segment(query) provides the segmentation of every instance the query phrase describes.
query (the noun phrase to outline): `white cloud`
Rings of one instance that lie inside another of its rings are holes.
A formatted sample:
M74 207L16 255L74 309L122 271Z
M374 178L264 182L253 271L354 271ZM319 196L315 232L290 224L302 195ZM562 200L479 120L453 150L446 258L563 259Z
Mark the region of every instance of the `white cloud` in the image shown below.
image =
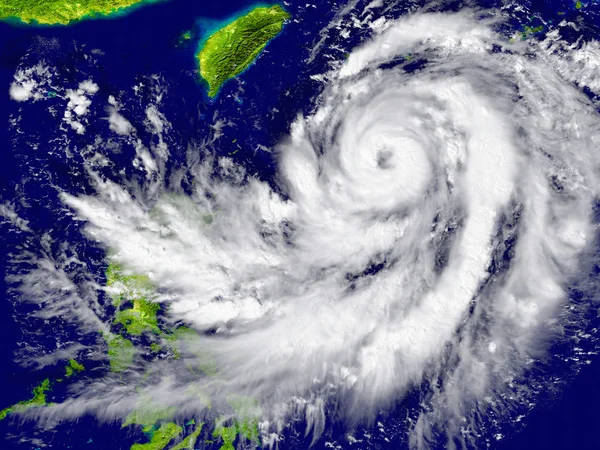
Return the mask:
M351 53L339 71L332 71L313 115L295 119L289 138L278 146L281 196L266 183L251 177L230 158L208 156L188 168L194 193L159 192L155 179L164 172L171 126L156 104L146 107L144 124L155 140L147 144L136 138L136 163L148 170L146 184L126 188L91 173L98 193L88 196L63 195L63 201L88 223L87 234L111 250L111 257L137 273L151 275L169 320L214 333L190 340L190 362L208 354L215 359L219 376L189 379L181 386L172 381L174 361L137 362L153 366L161 381L147 389L167 403L188 408L191 388L221 400L232 394L251 396L261 402L265 434L276 433L291 414L302 414L316 438L322 431L328 413L324 405L337 405L337 414L352 420L373 419L416 385L424 389L422 410L410 411L409 445L425 449L434 430L475 445L482 431L480 417L493 407L496 420L510 422L510 412L535 402L535 390L521 377L536 358L545 358L551 332L569 333L560 325L577 306L570 305L565 285L585 261L596 228L591 219L594 200L600 193L599 115L591 103L555 65L553 55L540 52L533 58L525 42L511 45L494 34L494 24L479 22L468 14L426 14L387 23L381 33ZM63 413L75 416L88 409L100 410L105 418L120 414L116 406L135 404L136 393L107 382L95 394L65 403ZM406 73L401 65L380 67L380 63L400 60L407 53L426 56L427 64L417 73ZM71 99L74 116L85 115L89 91L82 89ZM47 263L43 275L75 292ZM585 68L593 68L594 50L584 54ZM595 86L594 71L585 69L586 85ZM73 307L75 294L62 296L63 307ZM488 274L491 263L507 266L503 272ZM190 149L190 161L198 161L197 149ZM109 102L115 115L119 106L114 98ZM505 264L504 253L512 253L510 264Z
M109 108L109 128L116 133L122 135L128 135L132 132L133 128L130 122L123 116L114 108Z
M25 81L19 84L20 83L13 82L9 90L9 94L12 99L20 102L25 101L32 97L34 88L36 87L36 83L31 80L29 81Z
M94 94L98 92L99 88L99 86L91 80L85 80L79 84L79 90L81 90L90 94Z
M83 117L87 114L90 106L92 102L86 94L93 95L99 90L98 86L90 80L81 82L77 90L71 89L66 90L65 95L68 100L65 112L64 113L63 120L67 123L79 134L85 134L85 121Z
M28 225L28 221L23 219L16 213L15 208L13 203L6 202L0 205L0 217L2 217L7 221L13 226L21 230L21 231L30 232L31 230Z
M9 90L9 95L11 99L20 102L26 101L32 99L36 101L44 98L46 92L46 88L51 82L55 69L45 65L43 62L36 65L25 68L19 68L14 75L14 80L11 84Z

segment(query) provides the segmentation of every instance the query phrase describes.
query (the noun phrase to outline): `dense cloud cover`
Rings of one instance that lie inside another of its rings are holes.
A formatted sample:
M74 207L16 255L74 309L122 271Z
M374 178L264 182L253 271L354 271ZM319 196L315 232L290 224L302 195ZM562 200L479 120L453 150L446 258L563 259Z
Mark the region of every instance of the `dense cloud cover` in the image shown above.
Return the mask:
M190 392L202 392L216 402L234 395L257 398L265 436L282 428L295 413L304 416L316 440L334 413L350 425L374 419L379 412L398 403L413 387L429 383L422 410L409 420L410 446L426 449L433 430L445 432L453 444L477 439L482 414L510 415L515 403L527 404L535 393L521 377L537 361L544 361L550 343L559 335L570 338L563 328L570 306L567 285L588 266L595 237L593 206L599 191L600 119L591 102L574 86L573 81L594 82L586 72L571 73L557 62L551 37L544 44L510 43L494 31L498 20L472 12L449 14L419 14L386 23L370 40L351 52L343 64L331 73L310 117L299 116L290 126L290 134L278 147L280 195L266 183L249 177L230 159L206 155L190 165L196 191L191 196L166 192L149 205L127 189L90 172L98 192L89 196L62 195L63 201L86 224L86 234L110 251L112 259L135 273L150 275L169 320L199 330L188 359L200 353L214 358L219 376L190 378L174 373L170 360L146 361L160 375L145 395L197 414L210 413ZM90 409L104 417L119 417L119 408L134 405L141 394L105 379L93 394L83 389L78 397L49 409L54 415L74 417ZM167 150L155 149L140 160L148 172L148 190L168 159ZM111 124L121 136L133 132L130 124L111 107ZM149 107L148 123L162 133L164 116ZM404 71L410 59L424 61L420 71ZM89 301L73 302L84 310ZM540 46L532 56L530 45Z

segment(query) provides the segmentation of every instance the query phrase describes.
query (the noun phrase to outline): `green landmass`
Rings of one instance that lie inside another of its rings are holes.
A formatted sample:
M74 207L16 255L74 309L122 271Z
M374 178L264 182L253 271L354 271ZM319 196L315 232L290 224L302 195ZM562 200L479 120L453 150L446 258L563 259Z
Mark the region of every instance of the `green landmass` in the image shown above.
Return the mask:
M185 326L179 326L171 333L165 335L165 338L170 341L176 341L181 340L192 339L198 336L197 332L190 328Z
M7 417L10 413L17 412L22 412L28 409L32 408L46 405L46 394L51 388L51 384L49 379L45 379L37 386L32 390L33 397L29 400L20 402L10 407L4 409L0 411L0 421Z
M219 439L222 443L219 450L234 450L234 444L238 435L240 439L249 441L256 448L261 446L258 422L262 410L257 400L249 397L235 396L231 396L226 400L235 412L234 419L222 416L216 420L214 430L212 436ZM225 426L226 421L230 423L233 419L233 424Z
M104 336L108 346L108 356L112 372L122 372L128 368L132 364L135 353L135 349L133 344L130 340L126 339L119 335L115 334L109 334Z
M156 303L150 302L142 298L138 299L134 299L132 308L121 310L117 312L113 323L119 323L123 325L127 333L134 335L140 335L145 331L151 331L157 334L161 333L158 324L156 315L161 306Z
M150 351L156 354L166 349L172 351L172 357L177 360L182 352L196 357L184 361L190 371L196 374L202 373L209 376L218 376L218 371L216 362L210 353L195 345L198 335L196 331L185 326L180 326L174 329L161 329L157 315L160 308L159 304L150 301L156 294L155 287L148 277L141 275L129 274L122 266L111 263L106 271L106 284L114 305L117 309L113 324L123 326L116 332L103 334L108 346L108 355L112 372L121 372L130 367L137 350L137 340L129 340L128 336L139 336L147 331L152 333L145 336L156 340L148 345ZM135 443L130 450L161 450L167 447L177 436L182 435L183 439L170 446L171 450L184 450L193 449L204 425L202 422L186 437L181 426L172 421L176 413L176 408L157 405L149 399L140 403L140 407L132 411L123 421L122 426L139 425L151 441L144 443ZM236 439L248 441L258 447L260 443L258 420L261 410L257 401L251 398L236 396L232 396L226 399L235 412L231 418L222 417L215 421L213 436L222 442L221 450L233 450ZM197 395L200 402L207 408L211 408L210 398L202 392L194 390L190 395ZM195 420L187 422L186 427L195 425ZM70 362L68 368L75 371L74 366ZM223 425L229 420L230 426ZM195 365L187 361L196 361Z
M238 18L209 36L202 46L197 55L201 75L208 85L208 97L215 97L223 83L241 73L253 62L269 41L275 37L282 29L284 21L291 16L279 5L268 7L259 7L255 8L245 15Z
M180 47L186 44L187 42L192 40L192 30L188 30L180 34L176 46Z
M193 432L181 441L181 442L170 448L170 450L193 450L196 442L198 438L203 427L204 423L200 423Z
M82 372L85 368L84 366L73 359L70 359L65 369L65 375L66 377L70 377L75 374Z
M136 4L151 0L30 0L3 0L0 4L0 20L17 20L26 24L55 25L66 25L87 18L93 18L104 17L119 12Z
M159 429L154 432L149 443L141 444L135 444L131 446L131 450L163 450L168 444L171 441L183 431L182 427L174 423L170 422L161 425Z
M244 419L243 421L236 423L238 428L238 432L242 438L246 439L254 443L259 443L258 419Z
M188 367L195 373L196 369L213 376L217 375L216 363L211 355L193 345L198 335L193 329L183 326L164 331L159 328L156 314L160 306L145 299L152 297L154 288L148 277L137 275L127 275L121 266L110 264L106 272L107 286L111 288L113 303L118 307L113 323L123 325L123 330L118 333L108 332L101 333L108 346L107 354L109 359L111 371L120 373L130 367L137 352L136 344L119 333L126 332L132 335L138 335L146 331L152 331L161 343L151 342L149 346L154 353L161 352L164 347L172 349L177 357L180 348L198 357L199 361L196 368ZM169 450L193 450L205 424L197 423L194 418L185 423L185 429L173 421L176 413L176 408L158 405L149 399L140 402L141 407L134 409L124 420L121 426L140 425L150 442L134 444L130 450L163 450L172 442ZM233 450L237 438L247 440L260 446L258 423L260 407L257 401L251 398L236 396L230 396L228 402L235 412L233 418L226 419L222 417L215 421L213 436L222 442L221 450ZM5 419L9 414L46 405L46 394L51 388L51 379L46 379L32 390L33 397L0 411L0 420ZM65 367L65 377L68 378L85 371L84 365L74 359L69 359ZM194 389L191 395L197 395L200 402L207 408L211 407L210 398L200 390ZM226 420L230 420L231 426L223 426Z
M169 344L173 352L174 359L180 359L180 352L182 351L184 343L187 339L191 339L198 334L193 330L189 328L184 326L180 326L172 332L164 335L164 337Z
M155 353L161 352L162 348L159 344L155 343L151 343L150 346L151 351Z
M147 401L144 406L134 410L128 415L122 425L124 427L135 424L143 426L143 432L150 432L156 423L172 418L175 413L175 408L171 407L163 407L154 404L150 401Z
M198 337L197 331L184 326L180 326L172 333L164 335L166 340L172 342L171 348L172 348L175 360L180 357L180 352L185 350L197 357L199 362L198 366L194 367L188 364L188 369L192 372L196 373L196 370L208 376L216 376L218 372L216 362L211 354L205 350L192 345L192 346L186 344L192 343L194 339Z
M521 34L521 38L522 40L526 40L527 38L533 34L539 33L543 31L544 29L544 25L540 25L536 27L532 27L526 26L525 25L524 30Z
M126 332L131 335L138 336L147 331L157 334L162 334L158 326L157 313L160 309L160 305L149 300L155 293L155 288L149 277L142 275L127 275L122 267L112 262L108 267L106 271L107 286L110 288L113 304L118 310L114 319L114 323L123 325ZM121 306L126 306L120 310Z
M520 40L524 41L528 39L529 37L533 35L541 32L545 29L543 25L540 25L536 27L529 26L525 26L523 27L523 31L520 32L515 34L513 38L510 39L510 42L515 42L520 39Z
M214 360L209 353L185 344L198 337L197 332L185 326L181 326L172 331L168 330L163 331L159 325L158 313L161 308L160 304L151 300L156 297L156 288L152 282L147 276L127 273L125 269L118 264L110 263L106 271L106 285L113 304L117 310L112 324L123 326L115 333L111 333L105 338L109 346L108 354L111 365L111 371L118 372L125 370L131 363L135 354L134 342L127 338L140 336L145 333L151 333L146 336L154 341L150 342L148 350L155 354L161 352L164 347L171 350L173 359L180 359L180 352L185 349L196 355L200 361L197 368L189 367L191 371L198 370L208 375L213 375L217 372Z
M155 287L150 278L144 275L127 274L121 265L114 263L110 263L105 272L106 278L106 286L111 288L111 298L114 306L118 308L125 301L136 299L148 300L155 292Z
M582 5L581 1L577 1L575 4L575 8L577 9L581 9L583 7L583 3Z
M222 444L219 450L235 450L234 443L236 439L237 433L236 425L224 426L221 422L216 425L214 430L212 434L214 438L221 438Z
M132 411L126 418L121 427L133 425L140 425L143 427L142 431L150 436L150 442L143 444L134 444L130 450L161 450L167 446L174 438L183 432L183 428L175 423L166 421L172 419L176 411L174 407L163 407L152 402L152 400L143 401L143 406ZM178 450L192 449L202 429L203 423L201 423L194 431L180 442L170 449ZM194 425L196 420L191 420L185 425Z
M260 444L258 426L258 420L262 413L262 409L257 399L249 397L237 396L231 396L226 400L235 412L236 420L235 424L238 432L241 437L257 444Z

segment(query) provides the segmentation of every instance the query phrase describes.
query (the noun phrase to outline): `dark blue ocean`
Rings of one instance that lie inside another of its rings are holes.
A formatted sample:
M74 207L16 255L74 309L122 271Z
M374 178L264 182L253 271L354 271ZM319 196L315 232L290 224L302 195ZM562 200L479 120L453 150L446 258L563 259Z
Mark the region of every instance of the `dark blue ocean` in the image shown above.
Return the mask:
M276 161L271 153L261 150L261 146L272 146L286 136L296 114L309 112L322 85L309 77L327 70L329 61L316 59L307 66L307 50L321 38L320 33L343 5L320 1L308 8L306 2L285 3L293 19L268 46L259 66L251 67L243 76L226 84L215 101L208 99L198 76L195 56L198 44L207 31L255 4L247 1L208 2L193 0L173 0L150 4L113 19L89 20L67 27L28 27L0 22L0 202L10 202L41 241L44 232L51 236L50 252L57 251L61 241L78 242L78 252L86 256L88 267L102 284L105 264L103 251L84 239L80 225L62 213L56 187L71 193L91 193L91 186L75 150L70 157L52 147L31 149L29 136L40 142L52 142L59 120L47 113L53 101L18 104L9 98L8 91L18 65L31 66L42 60L61 69L61 83L72 87L89 78L99 85L84 136L73 135L68 145L74 150L84 148L90 136L106 134L106 123L93 117L102 117L109 93L130 92L133 85L141 84L141 97L154 95L147 83L148 74L160 74L167 89L162 103L174 130L170 136L172 173L185 166L187 143L202 140L215 113L236 119L236 126L228 128L218 150L244 166L250 174L267 181L277 190ZM45 378L61 378L65 366L24 367L18 362L34 341L36 349L52 346L54 332L86 345L93 337L79 334L67 325L28 318L37 306L12 300L19 294L9 280L14 273L28 268L14 263L14 256L25 244L23 232L2 221L0 231L0 409L30 397L30 390ZM539 407L500 441L490 443L490 447L504 450L533 449L600 449L596 432L600 427L596 404L600 403L600 357L593 356L577 377L570 376L563 393L542 397ZM105 450L129 448L134 442L145 442L144 435L114 424L100 424L92 416L58 424L50 431L41 431L33 422L0 421L0 450L20 450L40 448ZM544 24L546 32L564 18L577 23L583 39L600 38L600 6L590 2L577 9L572 1L524 1L507 9L515 12L510 24L517 30ZM385 416L387 436L373 437L371 448L390 449L406 448L401 417L403 409L419 403L418 391L397 407L399 417ZM311 439L292 432L281 448L307 449ZM475 3L456 1L439 6L444 11L470 6L499 7L501 2ZM135 149L129 148L111 158L129 171ZM84 360L87 378L106 369L102 364ZM349 50L368 34L359 32L344 43ZM331 440L344 434L342 429L334 425L326 433ZM8 123L21 115L27 119L19 123L19 134ZM399 16L417 4L410 2L396 7ZM48 397L59 401L64 388L57 386ZM85 57L91 48L101 50L94 62ZM151 142L155 138L140 127L140 138ZM191 29L192 40L181 41L180 36ZM135 103L127 105L136 121ZM312 448L326 448L324 438ZM568 373L567 367L556 367L557 373ZM202 439L195 447L203 448Z

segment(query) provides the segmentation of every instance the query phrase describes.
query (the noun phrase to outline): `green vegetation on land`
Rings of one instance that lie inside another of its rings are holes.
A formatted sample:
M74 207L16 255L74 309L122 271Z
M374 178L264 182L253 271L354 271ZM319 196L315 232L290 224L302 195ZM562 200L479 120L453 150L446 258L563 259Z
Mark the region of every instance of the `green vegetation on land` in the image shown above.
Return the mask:
M236 423L240 436L245 439L254 443L259 443L258 419L254 418L255 419L245 419L242 421Z
M198 335L195 331L184 326L179 327L173 331L163 331L159 325L158 313L161 308L159 303L152 301L157 295L155 286L148 276L128 273L120 264L110 263L106 271L106 285L113 304L117 309L113 322L114 325L121 326L105 337L109 347L108 355L112 371L121 372L131 365L136 352L136 348L131 338L140 336L145 333L151 341L146 351L156 354L160 352L165 348L172 351L172 357L178 360L181 351L186 350L196 355L200 359L198 369L206 374L216 374L216 366L214 361L209 355L190 344ZM196 369L189 367L192 371Z
M215 428L212 434L214 438L219 438L222 440L222 444L219 450L235 450L234 444L237 434L236 424L229 426L225 426L221 423L218 423Z
M179 36L178 40L176 44L177 47L181 47L185 45L190 41L192 40L192 30L188 30L179 35Z
M111 371L116 372L121 372L127 369L132 364L135 353L135 349L132 342L116 334L109 334L104 336L108 346L108 355L111 368Z
M156 334L162 333L158 326L157 313L160 309L160 305L149 300L155 294L155 288L149 277L142 275L129 275L125 274L123 269L120 265L112 263L108 267L106 271L107 285L111 290L111 297L114 305L118 310L115 317L114 322L123 325L127 333L131 335L138 336L147 330ZM119 309L124 305L124 309Z
M250 397L234 396L230 396L227 400L230 406L234 409L236 417L236 425L238 432L242 438L246 439L254 443L260 443L259 439L258 420L262 413L262 410L259 403L256 399Z
M147 276L130 274L122 266L111 263L106 271L107 289L117 310L113 322L116 327L111 333L102 333L108 345L108 356L112 372L121 372L130 367L137 352L145 353L136 337L146 333L143 339L150 338L146 351L148 356L151 352L155 354L165 352L164 357L171 350L171 358L178 359L182 353L196 358L186 358L183 362L192 373L218 377L218 369L215 361L211 354L197 345L198 332L182 325L172 330L161 328L157 314L160 309L159 304L151 301L156 295L156 288ZM135 443L130 450L163 450L177 437L176 444L171 444L171 450L184 450L193 449L205 424L201 423L186 437L183 428L173 421L176 411L173 407L162 406L148 399L126 417L121 426L139 425L150 441L145 443ZM227 400L234 412L230 417L222 416L215 421L213 436L222 442L221 450L233 450L236 439L250 442L256 446L260 446L258 422L261 412L260 406L256 400L247 397L231 396ZM210 398L201 391L193 390L190 395L197 395L199 402L207 408L211 407ZM195 425L195 421L190 421L185 426ZM67 366L74 371L74 366Z
M146 299L152 296L155 291L155 287L149 278L144 275L126 274L122 266L115 263L110 263L105 273L106 277L106 284L111 290L111 296L114 306L118 308L124 301L136 299Z
M208 376L216 376L218 372L216 362L210 353L193 345L194 343L194 338L198 337L197 332L185 326L180 326L172 333L164 336L166 340L173 342L172 347L175 359L180 358L180 352L185 350L197 357L199 363L197 367L195 367L188 365L189 370L194 373L198 370Z
M203 427L204 423L200 423L194 431L180 442L176 445L170 448L170 450L193 450L196 442L198 438Z
M0 20L13 19L18 20L27 24L58 25L65 25L86 18L94 18L106 16L113 14L131 6L149 0L79 0L75 1L71 0L4 0L0 5Z
M74 359L70 359L65 369L65 376L68 377L81 372L85 369L83 365L79 363L75 360Z
M177 436L183 433L183 428L175 423L167 421L172 419L176 411L174 407L162 407L153 403L151 399L143 402L143 406L130 413L121 426L124 427L131 425L140 425L144 428L141 430L150 437L150 442L143 444L134 444L130 450L161 450ZM171 447L171 450L184 450L193 449L196 441L201 431L204 424L200 423L194 431L177 444ZM185 426L195 425L195 420L191 419Z
M156 315L160 307L157 303L153 303L141 298L139 299L134 299L132 308L121 310L116 313L114 323L119 323L123 325L127 333L134 335L140 335L145 331L151 331L157 334L160 334L160 330L158 327L157 319Z
M27 401L23 401L16 404L10 407L4 409L0 411L0 421L7 417L8 414L15 412L22 412L30 408L42 406L46 405L46 393L51 389L50 380L46 379L32 390L33 398Z
M515 34L509 41L513 43L519 40L523 41L527 40L531 36L540 33L544 30L544 25L540 25L536 27L528 26L524 26L522 31Z
M151 351L155 353L161 352L162 348L159 344L155 343L151 343L150 346Z
M526 26L525 25L524 30L521 34L521 38L522 40L526 40L530 35L542 32L544 29L544 25L540 25L536 27L532 27Z
M282 29L284 21L291 16L278 5L268 7L257 7L209 36L196 56L200 66L200 73L208 85L208 97L215 97L223 83L241 73L253 62L269 41L275 37Z
M197 332L190 328L185 326L180 326L171 333L165 336L166 339L170 341L174 341L192 339L198 336Z
M175 413L175 408L171 407L161 407L152 403L151 399L150 401L146 402L144 406L135 410L128 415L122 425L124 427L135 424L143 426L143 432L150 432L156 423L172 418Z
M220 450L234 450L234 444L238 435L240 439L249 441L255 448L261 446L258 425L258 420L262 412L260 405L257 400L249 397L235 396L231 396L226 400L233 409L235 413L233 419L222 416L216 420L214 430L212 434L214 438L219 438L222 442ZM225 427L225 422L233 420L233 424Z
M174 423L165 423L160 426L160 428L153 433L150 442L145 444L134 444L131 448L131 450L163 450L166 446L171 441L183 431L182 427Z

